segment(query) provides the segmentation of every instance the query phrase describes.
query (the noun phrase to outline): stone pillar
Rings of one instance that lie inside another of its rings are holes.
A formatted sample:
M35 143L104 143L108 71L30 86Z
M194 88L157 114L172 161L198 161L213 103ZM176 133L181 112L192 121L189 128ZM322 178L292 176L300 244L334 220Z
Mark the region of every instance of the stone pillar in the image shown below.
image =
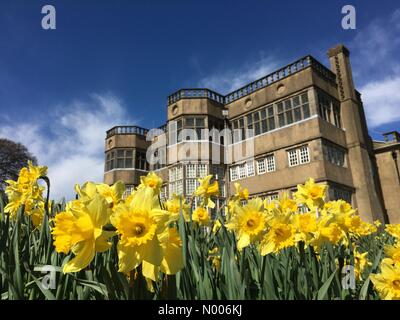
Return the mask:
M339 45L328 50L328 55L332 71L336 74L336 78L341 106L341 114L342 124L346 134L346 139L348 151L348 158L355 189L354 201L359 213L363 219L370 222L377 219L384 221L384 209L377 192L377 188L374 177L375 173L371 161L374 157L371 140L368 133L363 107L359 94L355 91L349 57L350 53L348 49L343 45Z

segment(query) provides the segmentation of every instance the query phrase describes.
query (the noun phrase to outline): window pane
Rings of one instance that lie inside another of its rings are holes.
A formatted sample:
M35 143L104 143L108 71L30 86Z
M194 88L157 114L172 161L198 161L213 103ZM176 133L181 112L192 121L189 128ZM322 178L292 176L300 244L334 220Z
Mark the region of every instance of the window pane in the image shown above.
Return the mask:
M287 124L291 124L293 121L292 111L287 111L286 114L286 122Z
M285 106L285 110L289 110L291 107L291 100L287 100L284 102Z
M273 117L268 119L269 126L269 130L271 130L275 129L275 120Z
M302 103L307 103L308 101L308 93L305 93L301 95L302 101Z
M124 150L118 150L117 153L117 157L119 158L123 158L124 156Z
M285 123L284 114L282 113L283 114L279 114L278 119L279 117L279 126L281 127L285 125Z
M132 158L127 158L125 161L125 167L127 168L131 168L133 167L133 163Z
M258 135L261 133L260 124L259 122L255 124L255 134Z
M262 109L261 112L261 119L265 119L266 117L266 113L267 115L266 109Z
M278 113L279 113L283 111L283 103L281 102L277 104Z
M117 162L117 168L124 168L124 159L118 159Z
M273 106L269 107L268 108L268 116L270 117L274 115L274 113Z
M205 123L204 118L197 118L196 121L196 126L200 127L204 127L205 126L204 121Z
M186 118L185 121L185 125L191 127L195 126L194 125L194 118Z
M301 97L297 96L293 98L293 104L294 106L298 106L300 103L300 98Z
M255 122L258 121L259 121L260 117L259 118L259 113L257 112L255 113L254 113L253 117Z
M300 121L301 119L301 110L299 106L298 108L296 108L294 109L294 113L295 121Z
M307 103L308 104L304 104L303 107L303 116L305 120L307 118L310 117L310 113L309 104Z
M127 150L125 151L126 153L125 154L127 158L131 158L133 154L133 151L131 150Z
M267 120L263 120L262 123L262 133L264 133L268 131L267 122Z

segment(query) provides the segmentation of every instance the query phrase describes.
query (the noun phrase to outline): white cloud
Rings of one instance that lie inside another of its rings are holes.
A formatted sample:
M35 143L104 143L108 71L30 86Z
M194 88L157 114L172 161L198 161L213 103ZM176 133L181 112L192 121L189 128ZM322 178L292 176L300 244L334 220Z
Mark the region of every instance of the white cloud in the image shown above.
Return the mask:
M57 200L64 196L70 199L74 197L74 184L89 181L99 182L103 181L104 161L104 142L106 130L116 125L133 124L133 119L129 119L121 101L113 95L105 95L93 94L87 101L78 100L68 104L63 104L56 107L56 111L44 122L37 122L33 121L23 123L9 124L0 128L0 136L22 143L38 158L40 164L49 166L49 176L51 183L51 198Z
M359 86L363 99L368 124L372 128L395 122L400 120L400 62L399 58L400 44L400 8L389 16L374 20L367 26L363 29L359 30L354 40L349 44L352 52L352 62L355 81Z
M217 72L200 80L198 84L199 87L205 87L216 91L222 94L226 94L262 77L274 71L280 66L280 62L270 55L266 57L262 56L260 58L249 63L239 66L238 68Z
M393 122L400 121L400 75L396 77L389 77L380 81L369 82L359 90L363 93L363 99L366 111L366 114L370 127L376 127Z

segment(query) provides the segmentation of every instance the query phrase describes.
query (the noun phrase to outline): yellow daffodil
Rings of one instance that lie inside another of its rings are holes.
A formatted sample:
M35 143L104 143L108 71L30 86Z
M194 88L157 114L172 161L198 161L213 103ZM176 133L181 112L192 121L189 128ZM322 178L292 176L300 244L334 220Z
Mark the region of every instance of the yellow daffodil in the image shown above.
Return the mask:
M353 253L354 257L354 263L355 261L354 269L355 275L358 280L362 280L362 274L364 271L366 267L368 267L372 266L372 263L368 261L367 255L368 257L368 252L362 253L360 253L356 250L355 249Z
M381 261L387 264L396 265L400 266L400 246L398 243L394 245L386 245L384 248L385 253L386 257Z
M160 238L165 229L166 222L169 216L168 212L160 208L157 196L152 191L148 193L148 189L154 189L146 187L137 190L132 201L129 206L122 203L118 205L111 219L112 224L115 226L120 237L118 244L119 272L128 272L134 269L144 261L154 266L159 266L163 258L163 250Z
M263 204L261 199L256 198L250 200L244 207L240 206L236 207L236 214L232 216L230 220L226 225L227 229L235 232L237 240L237 246L239 251L251 244L260 241L265 232L267 218L265 213L263 209Z
M142 176L140 177L141 183L138 188L142 188L144 186L148 187L153 189L155 194L159 194L162 186L163 181L162 180L157 174L151 171L152 172L149 172L147 176Z
M125 185L122 181L118 181L111 186L103 183L98 184L91 182L86 182L81 188L78 184L75 185L75 189L79 196L81 201L89 201L98 194L105 198L110 208L114 209L122 199L123 195L125 191Z
M235 193L234 197L238 200L248 200L249 194L249 192L247 188L242 188L240 184L238 183L234 183Z
M213 266L215 270L219 271L220 270L221 262L221 257L219 252L219 248L217 247L212 248L214 249L209 250L208 255L208 260L211 260L212 266Z
M212 196L218 196L219 194L219 190L218 181L214 181L211 185L210 182L212 175L208 175L203 178L199 179L200 186L199 184L199 186L195 191L193 195L199 197L203 197L204 201L204 205L211 208L215 208L215 203L209 198Z
M400 265L394 266L385 263L381 263L381 272L378 274L371 274L370 278L376 290L379 294L382 299L387 300L400 300Z
M97 194L89 201L85 203L79 200L72 201L67 206L66 211L56 215L54 221L54 226L52 233L54 240L54 244L57 252L61 252L66 254L70 251L74 252L75 257L63 266L63 273L79 271L88 266L93 259L96 252L103 252L107 250L111 247L111 243L106 241L115 233L101 230L103 226L109 223L110 211L108 204L103 197Z
M297 214L293 215L292 220L293 225L296 229L296 241L302 241L308 244L311 239L313 235L313 233L317 231L317 221L316 216L314 212L310 212L310 213L301 214Z
M269 224L269 229L260 244L260 251L262 256L272 253L276 253L283 249L294 246L295 242L295 237L296 231L295 227L291 224L286 222L279 219L273 219Z
M182 213L185 220L185 221L189 221L190 217L189 218L190 204L186 203L186 202L183 196L174 194L171 199L167 200L164 204L165 210L167 210L168 211L170 215L169 222L178 220L180 215L181 210L182 208Z
M222 226L222 225L219 219L215 219L214 222L212 230L213 233L217 233L218 231Z
M211 218L208 209L204 207L197 207L193 212L192 216L192 220L202 226L207 226L210 224Z
M282 198L278 201L277 202L279 209L284 213L288 212L293 213L297 212L298 207L296 201L292 199L291 200L286 192L284 194L283 192Z
M34 215L34 223L36 223L38 219L36 219L40 213L44 200L42 194L45 187L38 185L38 178L47 176L47 167L43 166L34 166L31 161L28 161L28 167L25 167L20 170L17 181L9 180L4 181L8 184L5 191L8 197L9 202L4 209L4 212L9 214L11 218L15 218L19 208L24 205L24 213L27 215Z
M388 233L392 236L398 239L400 239L400 224L387 224L385 230Z
M314 232L313 239L309 243L317 250L325 243L330 243L334 245L340 244L338 243L346 237L344 232L337 223L326 224L325 221L319 221L318 224L318 228L316 232Z
M319 208L323 207L325 196L327 186L325 185L315 183L314 179L310 178L304 185L297 185L297 190L294 195L296 201L302 204L306 204L310 209Z
M162 251L162 259L160 265L155 265L143 259L142 266L142 272L144 277L153 281L157 281L158 275L160 271L166 274L171 275L175 274L179 271L184 267L182 248L182 242L179 235L177 228L168 228L160 235L159 239L161 243Z

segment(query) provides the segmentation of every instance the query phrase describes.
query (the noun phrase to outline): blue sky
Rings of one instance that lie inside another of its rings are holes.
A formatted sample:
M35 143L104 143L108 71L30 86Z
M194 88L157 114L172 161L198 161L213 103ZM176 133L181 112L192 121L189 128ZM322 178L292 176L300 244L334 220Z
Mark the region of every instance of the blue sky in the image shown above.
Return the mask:
M260 1L191 1L187 0L151 1L52 0L42 1L0 0L0 135L22 142L37 156L42 164L47 164L55 186L54 195L72 194L73 182L81 183L86 180L102 181L104 133L106 129L118 124L136 124L150 128L161 125L166 118L166 97L180 87L209 87L223 94L309 53L328 66L326 49L342 42L350 49L355 82L364 100L371 136L380 139L380 133L400 128L400 3L396 1ZM53 4L57 11L57 30L46 31L41 28L41 7L47 4ZM357 15L357 30L342 30L341 25L341 8L347 4L355 5Z

